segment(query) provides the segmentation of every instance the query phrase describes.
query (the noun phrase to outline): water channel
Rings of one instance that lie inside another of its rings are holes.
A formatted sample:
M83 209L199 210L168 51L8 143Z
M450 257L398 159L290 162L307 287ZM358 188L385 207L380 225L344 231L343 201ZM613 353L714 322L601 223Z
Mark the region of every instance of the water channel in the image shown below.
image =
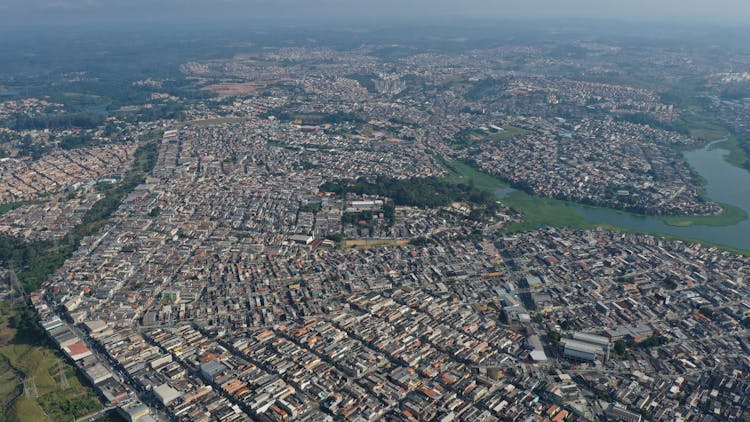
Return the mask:
M685 227L672 226L665 223L657 217L643 216L615 210L574 205L575 210L588 222L595 224L607 224L627 229L658 234L667 234L687 238L691 238L750 251L750 218L730 226L712 226L696 225ZM728 151L719 147L715 143L702 148L684 153L687 162L706 180L706 196L713 201L734 205L750 215L750 172L731 165L726 160ZM503 196L513 190L504 189L497 191L498 195Z

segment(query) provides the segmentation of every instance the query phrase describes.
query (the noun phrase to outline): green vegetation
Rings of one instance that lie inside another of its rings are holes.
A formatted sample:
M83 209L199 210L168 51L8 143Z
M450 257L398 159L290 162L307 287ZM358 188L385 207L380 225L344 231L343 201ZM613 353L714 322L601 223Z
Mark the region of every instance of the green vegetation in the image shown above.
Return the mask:
M660 220L667 224L672 226L685 227L696 225L711 226L727 226L734 225L749 218L747 213L742 209L732 205L721 203L723 210L719 215L693 216L667 216L659 217Z
M706 247L716 247L720 249L743 255L750 256L750 251L704 241L662 233L636 231L610 225L589 223L574 209L580 205L572 202L534 196L521 191L513 191L499 201L505 205L522 214L524 219L520 222L511 222L506 229L506 233L513 233L527 231L547 226L587 229L598 227L625 232L651 234L670 239L688 241L698 243ZM470 184L476 188L494 192L499 189L506 189L510 186L501 180L486 173L479 171L468 165L459 161L453 161L449 163L440 157L436 157L450 173L443 180L453 183ZM733 218L737 218L736 214Z
M59 145L61 149L68 150L90 146L94 143L92 135L83 135L70 135L65 137L60 140Z
M373 227L375 214L371 211L364 211L360 212L347 212L342 215L342 224L357 225L365 227Z
M93 422L127 422L117 411L113 410L112 410L95 419Z
M719 146L726 149L730 152L725 161L737 167L750 170L750 142L744 145L731 132L715 113L711 112L705 102L705 98L700 95L700 87L690 84L686 84L682 86L674 88L661 95L664 103L673 103L685 111L678 121L673 124L678 127L678 131L688 134L692 137L705 143L725 139Z
M435 242L433 240L429 238L420 236L420 237L413 238L409 240L409 244L419 247L426 246Z
M731 134L727 139L717 144L717 147L725 149L729 151L729 153L726 158L727 162L737 167L750 170L750 159L746 150L742 146L738 138Z
M58 130L75 128L90 129L98 127L104 123L105 116L94 113L65 113L63 114L55 114L34 116L30 116L22 114L15 115L11 120L10 126L14 129L19 130L41 130L45 129Z
M70 421L98 410L101 405L91 390L87 388L72 366L64 363L58 364L62 357L49 348L48 340L31 309L25 306L11 309L9 302L0 303L0 399L0 411L9 420L26 421L49 420ZM0 236L0 261L10 264L16 269L19 280L27 292L34 290L65 262L77 248L83 238L96 233L132 190L142 182L156 163L159 133L153 135L142 143L136 151L134 165L119 184L102 187L103 197L84 216L81 224L75 227L58 243L50 241L25 242L9 236ZM21 397L23 379L33 379L39 393L39 398ZM64 388L58 383L65 376L70 387Z
M149 108L143 107L133 111L124 111L115 113L125 121L133 123L152 121L163 119L172 119L180 121L184 120L186 115L185 111L187 107L183 104L179 103L168 103L164 104L159 104Z
M547 337L549 341L554 347L558 347L559 344L562 337L560 333L556 331L550 330L547 333Z
M395 205L388 203L383 206L383 212L385 221L387 226L393 226L394 223L395 225Z
M700 313L704 316L709 319L713 319L714 315L714 310L711 308L707 306L703 306L699 309L699 313Z
M223 117L221 118L206 119L200 120L196 120L184 122L185 125L194 126L207 126L239 122L247 120L245 118L235 117Z
M683 124L674 124L662 121L655 118L651 114L638 112L639 113L622 113L613 115L616 119L642 125L647 125L654 128L677 132L686 135L690 134L689 128Z
M22 137L20 141L18 146L19 150L18 155L21 156L27 156L35 161L41 158L50 149L48 145L33 141L29 135L25 135L27 136Z
M660 335L654 335L636 344L637 347L641 348L645 348L647 349L660 346L665 344L670 341L665 337Z
M491 77L484 79L477 82L464 94L464 98L471 101L479 100L485 98L498 98L504 93L508 86L508 81L504 79L495 79Z
M331 233L327 235L326 235L325 239L333 241L337 243L340 243L345 239L342 233Z
M528 131L524 129L509 125L504 125L501 131L494 130L484 131L476 129L468 129L460 131L451 141L451 145L458 148L465 148L488 141L504 141L528 133Z
M319 212L322 208L322 204L319 202L310 202L301 206L299 210L301 212L310 212L315 213Z
M26 201L21 201L3 204L4 205L0 205L0 215L1 215L14 209L22 207L27 205L38 204L46 202L42 200L24 200Z
M401 180L385 177L378 177L373 183L362 179L355 181L331 181L322 185L319 190L343 194L350 192L359 194L378 195L392 198L396 205L434 208L448 205L456 201L467 201L493 211L497 206L495 196L486 190L477 188L469 184L455 184L440 178L414 178Z
M0 414L10 421L38 421L42 420L71 421L94 412L102 407L94 393L57 351L51 348L43 331L36 321L36 317L28 307L13 308L8 301L0 303ZM40 397L23 397L23 383L24 379L32 379L37 388ZM70 387L65 388L60 384L64 375Z
M304 125L338 124L345 122L360 123L364 121L354 114L342 112L332 113L292 113L280 112L276 114L273 112L269 112L268 115L272 115L281 121L297 121Z
M510 193L501 201L506 205L524 215L523 221L511 223L506 230L510 233L527 231L546 226L565 227L582 229L595 227L596 225L589 223L579 214L575 208L577 204L571 202L548 198L538 197L518 190Z
M532 195L516 190L500 200L503 204L524 215L523 221L511 223L506 230L511 233L531 230L546 226L551 226L579 228L590 228L594 226L583 219L575 209L575 203L549 198L545 198ZM471 184L478 189L494 192L498 189L508 189L509 185L497 178L477 170L463 162L455 161L449 163L443 162L450 173L446 180L451 183L458 183Z
M624 340L617 340L614 344L613 353L614 351L614 357L620 360L628 359L628 350L627 352L628 347L632 345L631 343Z
M60 242L46 241L25 242L10 236L0 235L0 261L8 263L15 267L19 280L27 291L33 291L70 257L77 248L83 238L94 234L105 224L111 215L119 206L124 198L137 186L142 183L155 164L158 151L158 144L156 140L161 134L152 134L151 138L143 142L136 151L133 166L120 183L112 185L103 185L102 190L104 197L85 213L80 224L73 228Z

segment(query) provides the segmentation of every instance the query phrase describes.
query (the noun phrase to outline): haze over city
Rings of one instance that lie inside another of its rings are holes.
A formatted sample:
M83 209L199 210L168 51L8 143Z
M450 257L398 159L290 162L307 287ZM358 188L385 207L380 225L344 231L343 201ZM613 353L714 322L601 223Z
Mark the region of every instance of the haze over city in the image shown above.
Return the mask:
M656 1L638 0L621 1L575 0L558 1L554 0L465 0L461 1L439 0L385 0L379 1L357 0L222 0L218 1L196 0L6 0L0 3L0 21L18 26L45 23L49 24L119 22L140 23L158 21L170 22L189 21L238 22L295 23L385 21L454 21L463 19L502 20L597 19L638 22L705 23L727 25L737 25L750 20L750 5L741 0L660 0Z
M750 6L741 1L666 1L224 0L0 0L0 420L84 422L355 422L650 421L712 422L750 420L750 48L747 42Z

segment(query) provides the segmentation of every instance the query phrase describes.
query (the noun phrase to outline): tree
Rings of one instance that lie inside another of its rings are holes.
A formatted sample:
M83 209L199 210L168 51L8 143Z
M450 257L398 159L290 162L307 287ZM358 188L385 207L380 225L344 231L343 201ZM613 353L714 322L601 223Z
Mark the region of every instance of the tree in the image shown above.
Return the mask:
M627 355L627 343L626 341L621 339L622 340L617 340L614 344L614 353L620 357L623 357Z

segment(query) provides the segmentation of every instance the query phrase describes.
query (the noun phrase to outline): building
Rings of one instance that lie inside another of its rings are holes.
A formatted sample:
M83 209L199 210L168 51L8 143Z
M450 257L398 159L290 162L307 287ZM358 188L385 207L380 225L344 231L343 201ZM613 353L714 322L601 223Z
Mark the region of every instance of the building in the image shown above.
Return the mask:
M604 358L601 347L588 343L566 338L560 339L560 346L563 347L563 356L577 360L592 362L597 361L603 361Z
M175 400L181 397L182 394L168 384L166 383L154 388L153 392L157 399L165 406L167 406Z
M606 413L609 420L627 422L640 422L642 418L641 415L613 405L611 405L607 408Z

